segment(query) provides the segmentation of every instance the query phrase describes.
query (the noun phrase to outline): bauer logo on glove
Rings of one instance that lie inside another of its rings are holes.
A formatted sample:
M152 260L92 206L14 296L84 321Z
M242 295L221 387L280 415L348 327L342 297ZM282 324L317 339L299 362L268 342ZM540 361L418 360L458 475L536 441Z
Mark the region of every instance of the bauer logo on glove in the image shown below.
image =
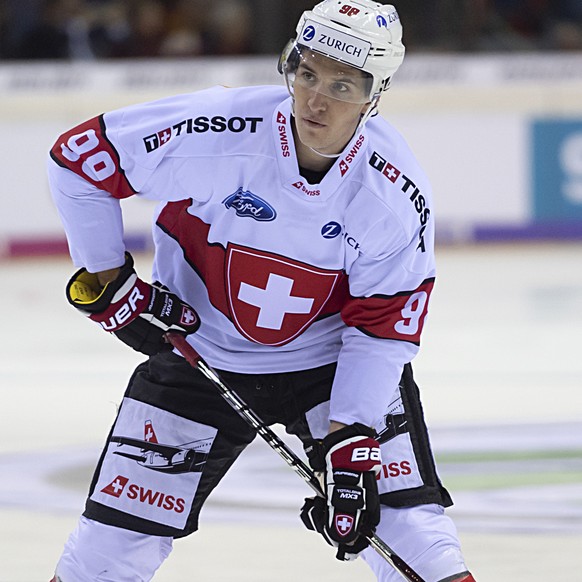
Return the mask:
M131 255L126 252L126 261L116 279L101 288L96 274L89 273L86 269L81 269L75 273L67 285L66 294L69 302L106 330L113 333L125 343L137 351L149 355L171 348L164 337L167 332L173 331L187 335L195 332L201 323L194 309L163 287L146 283L137 277Z

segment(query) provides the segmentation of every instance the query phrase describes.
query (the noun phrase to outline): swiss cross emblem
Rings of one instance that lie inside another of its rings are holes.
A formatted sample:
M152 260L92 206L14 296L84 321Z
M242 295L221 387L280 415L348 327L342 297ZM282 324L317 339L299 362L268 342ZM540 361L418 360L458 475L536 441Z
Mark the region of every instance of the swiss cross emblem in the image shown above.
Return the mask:
M290 342L307 328L316 318L333 292L336 283L340 277L340 271L331 271L304 264L282 256L230 244L227 249L226 266L228 299L231 318L240 333L252 341L266 345L278 346Z
M146 420L144 427L144 440L147 442L158 443L157 437L154 430L153 425L151 420Z
M335 517L335 524L336 530L341 536L345 536L350 533L353 527L354 521L353 517L348 515L342 514L337 514Z
M172 135L171 128L167 128L157 133L158 136L160 145L162 145L169 141Z
M182 308L182 313L180 318L180 322L185 325L190 325L194 324L197 320L197 314L191 309L185 306Z
M391 164L387 161L386 165L382 171L382 174L388 178L391 182L395 183L401 172Z
M119 498L125 487L129 479L123 476L118 475L112 482L101 490L102 492L117 498Z

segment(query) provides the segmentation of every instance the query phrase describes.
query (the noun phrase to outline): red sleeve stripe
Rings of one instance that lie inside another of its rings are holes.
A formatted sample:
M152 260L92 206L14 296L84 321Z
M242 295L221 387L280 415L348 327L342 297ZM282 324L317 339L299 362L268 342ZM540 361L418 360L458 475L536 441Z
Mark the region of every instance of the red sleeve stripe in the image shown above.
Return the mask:
M103 116L99 115L77 126L60 136L52 147L50 154L53 160L59 165L72 171L95 186L110 193L115 198L126 198L135 194L136 190L131 186L120 164L119 154L107 137Z
M428 309L429 298L435 282L435 278L428 278L416 290L401 292L394 295L376 295L366 298L352 298L347 302L342 311L342 317L346 325L358 328L363 333L373 337L411 342L416 345L420 345L420 338Z

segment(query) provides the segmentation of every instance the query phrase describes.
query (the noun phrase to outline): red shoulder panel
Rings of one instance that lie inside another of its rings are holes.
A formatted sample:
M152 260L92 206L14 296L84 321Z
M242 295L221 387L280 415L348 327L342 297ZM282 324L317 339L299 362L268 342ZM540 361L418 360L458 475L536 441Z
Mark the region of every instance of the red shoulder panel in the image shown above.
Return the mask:
M63 167L67 168L97 187L108 192L115 198L125 198L137 193L130 184L121 166L118 153L107 138L102 115L91 119L77 126L60 136L51 149L51 156L56 163Z
M356 327L366 334L374 337L404 341L419 345L425 318L427 314L429 298L434 285L434 277L424 281L417 289L396 294L391 296L381 295L375 295L368 298L351 298L342 311L342 318L347 325Z

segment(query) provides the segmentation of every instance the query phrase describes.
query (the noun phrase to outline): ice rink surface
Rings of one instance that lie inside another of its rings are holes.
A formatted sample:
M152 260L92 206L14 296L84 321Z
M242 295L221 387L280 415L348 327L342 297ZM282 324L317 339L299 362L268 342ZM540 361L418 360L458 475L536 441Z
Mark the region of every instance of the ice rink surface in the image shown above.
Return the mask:
M549 245L535 244L437 248L438 274L422 350L414 365L441 475L457 503L450 511L458 526L467 561L479 582L582 580L582 243ZM0 261L2 320L0 346L0 582L48 582L64 542L81 511L92 470L131 371L142 358L73 311L64 300L63 288L74 269L67 258ZM298 507L310 491L263 442L255 440L213 495L202 516L201 531L178 543L154 580L161 582L224 582L373 581L364 563L339 564L322 539L299 526ZM150 256L136 256L138 272L147 279Z

